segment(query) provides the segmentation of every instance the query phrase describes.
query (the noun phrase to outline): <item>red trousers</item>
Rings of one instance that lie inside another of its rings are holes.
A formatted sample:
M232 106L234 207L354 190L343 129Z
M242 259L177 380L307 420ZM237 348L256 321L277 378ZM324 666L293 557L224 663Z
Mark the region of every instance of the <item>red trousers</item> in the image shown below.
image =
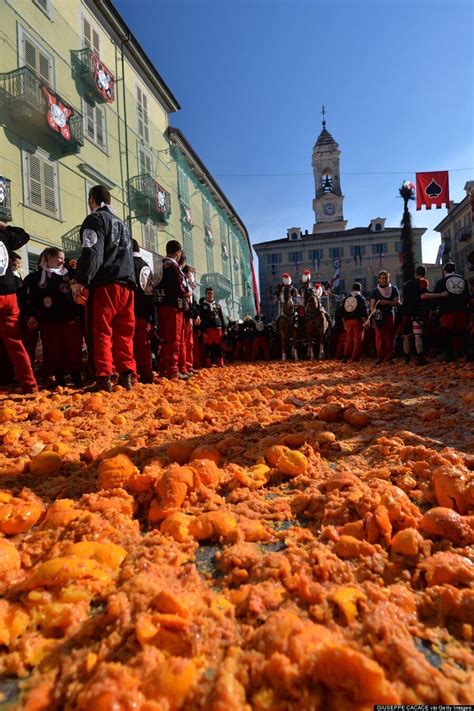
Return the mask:
M469 315L467 311L463 311L459 312L452 312L441 315L440 320L440 324L443 328L447 330L464 331L468 329L469 323Z
M4 344L10 359L15 369L20 384L25 387L31 387L37 385L30 360L21 338L21 333L19 321L19 309L16 294L9 294L7 295L0 295L0 337Z
M222 328L207 328L203 333L203 339L205 358L205 364L208 368L211 364L211 354L213 350L216 355L218 365L223 365L222 348Z
M183 312L172 306L160 305L158 308L158 323L159 333L162 340L160 353L159 366L161 375L165 377L175 377L178 372L179 357L183 332Z
M193 358L193 325L191 319L183 317L183 329L180 349L178 367L180 372L185 374L191 372L193 369L194 356Z
M363 326L361 321L357 319L345 319L344 322L346 337L344 349L344 356L353 360L357 360L360 358L362 347L362 342Z
M133 354L133 338L135 327L134 304L134 293L132 289L122 284L113 283L91 289L87 306L88 310L89 344L92 349L92 359L95 377L103 377L110 376L115 372L119 374L128 372L136 373L136 366Z
M270 346L268 340L262 335L257 335L253 340L251 356L251 360L254 362L262 351L264 360L268 361L270 358Z
M341 358L344 356L344 352L346 339L346 332L342 331L338 336L335 355L335 358Z
M234 347L234 361L241 360L248 362L251 356L251 346L249 340L238 340Z
M83 337L80 320L66 320L68 321L50 322L42 322L40 326L43 351L43 373L48 376L59 374L65 374L80 373L82 369L82 349Z
M391 315L386 318L384 325L380 327L376 325L375 328L375 338L377 357L381 360L387 360L392 356L393 352L394 324L394 316Z
M133 342L134 357L136 364L137 372L143 382L149 382L153 380L152 361L152 357L150 339L151 325L146 318L141 318L135 317L135 328Z

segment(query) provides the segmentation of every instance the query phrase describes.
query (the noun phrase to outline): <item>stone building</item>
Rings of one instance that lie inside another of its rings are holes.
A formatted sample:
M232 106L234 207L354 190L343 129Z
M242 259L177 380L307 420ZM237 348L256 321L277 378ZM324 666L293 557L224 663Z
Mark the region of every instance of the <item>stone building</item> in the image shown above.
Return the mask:
M340 273L340 281L335 293L343 293L350 290L354 281L361 282L364 293L369 293L376 285L378 272L383 268L390 272L392 282L401 285L400 255L401 247L401 227L386 226L386 218L374 217L367 226L347 229L347 221L344 217L344 202L340 174L340 148L323 123L323 128L313 149L312 162L315 185L315 195L313 202L315 221L311 232L300 227L288 227L285 237L255 244L254 248L259 258L259 272L261 299L263 311L269 317L274 316L273 294L276 284L281 282L283 272L289 272L294 282L299 284L304 269L311 269L313 281L330 282L338 266ZM425 228L413 228L415 263L421 263L421 239Z

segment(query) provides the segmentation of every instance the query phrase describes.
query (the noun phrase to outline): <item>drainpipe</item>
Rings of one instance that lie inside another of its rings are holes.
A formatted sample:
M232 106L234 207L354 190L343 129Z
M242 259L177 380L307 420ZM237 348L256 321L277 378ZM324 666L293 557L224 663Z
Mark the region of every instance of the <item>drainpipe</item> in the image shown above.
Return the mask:
M123 105L125 129L125 148L126 170L126 190L128 214L127 219L129 230L131 234L131 211L130 188L130 170L129 161L128 138L127 104L126 100L125 79L124 45L130 42L130 32L127 37L121 41L121 58L122 80L122 87Z

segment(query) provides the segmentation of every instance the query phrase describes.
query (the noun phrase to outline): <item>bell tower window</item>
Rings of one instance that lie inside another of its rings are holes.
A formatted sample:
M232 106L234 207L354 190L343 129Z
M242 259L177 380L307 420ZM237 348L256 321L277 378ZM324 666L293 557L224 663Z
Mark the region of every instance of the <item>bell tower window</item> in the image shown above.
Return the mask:
M323 193L329 193L333 192L333 178L332 173L328 168L325 168L321 177L321 181L322 189Z

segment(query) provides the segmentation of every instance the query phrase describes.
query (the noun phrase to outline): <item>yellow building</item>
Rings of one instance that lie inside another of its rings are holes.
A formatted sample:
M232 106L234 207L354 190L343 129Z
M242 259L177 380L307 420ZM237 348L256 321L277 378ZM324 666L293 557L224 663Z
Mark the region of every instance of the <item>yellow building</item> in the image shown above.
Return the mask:
M450 259L455 262L457 272L469 277L470 267L474 266L469 261L467 257L474 253L473 207L474 199L474 181L467 181L464 187L466 195L457 203L451 202L447 215L434 229L441 233L442 244L443 248L440 253L443 263Z
M168 133L170 114L180 109L179 103L109 0L0 0L1 49L0 55L0 218L21 226L32 236L22 253L24 270L35 267L38 256L46 246L61 246L70 254L79 250L79 227L87 213L87 193L92 185L100 183L111 189L113 209L126 221L150 262L163 253L168 239L182 239L185 220L178 184L179 163ZM251 249L245 227L216 183L211 191L206 183L200 184L209 201L214 222L221 216L227 229L220 231L214 226L220 246L223 233L239 263L229 293L224 289L226 302L237 316L242 313L246 284L251 283ZM198 279L209 273L225 276L226 264L219 254L210 265L204 234L204 216L195 211L196 218L191 233L192 255L197 267Z

